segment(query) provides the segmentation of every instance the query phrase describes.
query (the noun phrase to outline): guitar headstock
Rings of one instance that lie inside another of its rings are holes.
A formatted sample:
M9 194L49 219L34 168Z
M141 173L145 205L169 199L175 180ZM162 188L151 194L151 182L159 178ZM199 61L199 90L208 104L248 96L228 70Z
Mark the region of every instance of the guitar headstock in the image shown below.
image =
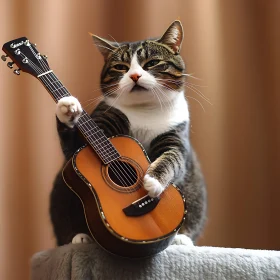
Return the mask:
M48 58L44 55L42 55L36 50L36 45L31 43L26 37L22 37L8 42L3 45L2 50L7 54L0 57L5 62L8 56L12 61L7 63L8 68L13 68L13 64L16 64L19 68L14 70L14 74L19 75L21 70L30 74L36 77L41 74L50 71L50 69L46 59Z

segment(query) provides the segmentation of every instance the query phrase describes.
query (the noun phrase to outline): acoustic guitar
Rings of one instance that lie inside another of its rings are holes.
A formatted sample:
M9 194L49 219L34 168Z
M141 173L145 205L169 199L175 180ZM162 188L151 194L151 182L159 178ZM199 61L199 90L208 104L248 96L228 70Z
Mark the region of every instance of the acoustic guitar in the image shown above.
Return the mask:
M106 250L117 255L127 257L146 257L157 253L165 249L172 241L185 219L186 213L185 198L174 184L170 184L160 196L155 198L149 197L143 186L143 178L149 166L150 162L146 153L140 143L135 139L129 136L119 135L108 139L102 131L87 113L83 111L77 123L78 128L88 144L76 151L72 158L65 166L63 170L63 177L66 184L80 199L83 206L87 225L93 239ZM55 102L66 96L70 96L69 92L50 68L46 56L40 54L36 49L36 45L31 43L25 36L4 44L2 49L6 54L1 57L4 62L8 57L13 61L6 64L10 69L15 64L20 68L13 71L17 76L21 70L28 73L37 78L45 87Z

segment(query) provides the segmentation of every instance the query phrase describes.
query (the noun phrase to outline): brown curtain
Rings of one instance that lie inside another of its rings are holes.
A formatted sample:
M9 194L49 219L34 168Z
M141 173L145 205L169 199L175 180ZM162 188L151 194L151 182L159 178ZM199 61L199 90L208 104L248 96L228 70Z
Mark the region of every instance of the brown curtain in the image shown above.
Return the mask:
M279 78L280 66L280 37L279 33L280 1L226 1L222 0L196 1L177 0L171 1L154 0L150 1L68 1L64 0L32 1L1 0L0 37L1 44L14 38L24 36L37 43L39 51L48 55L51 67L73 95L77 96L89 112L95 106L88 101L99 95L98 82L103 59L92 43L87 31L109 38L109 34L119 41L125 40L129 41L159 36L172 21L179 18L184 25L185 35L182 52L187 64L187 72L200 79L189 78L188 82L199 85L185 91L189 102L192 122L191 135L193 144L199 156L208 186L209 198L208 223L198 245L222 246L267 249L280 249L280 224L279 220L280 176L279 168L280 154ZM61 166L63 160L55 125L55 104L39 82L26 73L17 78L2 62L0 68L0 258L0 279L28 279L29 261L32 254L38 251L54 247L54 239L48 213L49 197L54 177ZM196 89L209 99L210 105Z

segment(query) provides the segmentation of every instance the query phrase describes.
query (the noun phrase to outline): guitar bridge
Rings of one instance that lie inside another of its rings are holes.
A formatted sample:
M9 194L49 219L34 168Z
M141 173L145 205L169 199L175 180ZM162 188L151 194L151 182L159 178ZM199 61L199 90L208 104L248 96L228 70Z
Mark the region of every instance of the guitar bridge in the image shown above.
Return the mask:
M158 197L152 198L147 195L142 198L134 202L130 205L127 207L123 209L123 211L127 217L128 216L135 217L144 215L150 212L156 207L160 200L160 198Z

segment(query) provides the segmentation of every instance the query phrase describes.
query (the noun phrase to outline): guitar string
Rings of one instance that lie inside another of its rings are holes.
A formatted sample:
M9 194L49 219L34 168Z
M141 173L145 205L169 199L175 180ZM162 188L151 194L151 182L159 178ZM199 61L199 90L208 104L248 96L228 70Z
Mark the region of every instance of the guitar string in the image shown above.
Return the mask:
M125 181L118 175L118 172L116 172L115 168L113 168L113 172L114 174L122 184L126 185ZM51 85L47 85L50 87L50 91L55 95L56 99L60 99L62 97L60 92L58 91L55 93L50 86ZM95 143L95 147L100 150L101 149L97 146L101 145L105 152L105 150L106 146L102 145L103 142L99 142L101 143ZM83 126L86 126L87 128L86 122L84 122L80 125L84 125L81 127L83 132L85 131ZM93 138L91 137L90 137L86 136L86 139ZM102 152L101 156L104 158L104 154ZM106 151L107 155L108 153L108 148ZM44 78L45 83L47 83L45 79ZM107 141L107 138L106 139Z
M50 86L51 82L50 85L44 78L45 83L50 87L50 91L54 94L55 98L57 99L61 98L61 96L59 92L55 93ZM39 67L30 60L28 61L34 66L36 67L32 67L34 71L35 70L36 72L35 68L37 68L37 73L43 73ZM125 185L124 183L126 183L119 177L117 172L114 171L116 171L113 167L113 172L114 174L119 180L120 181ZM50 83L50 81L47 76L46 78ZM26 55L25 57L22 53L21 56L23 56L25 59ZM49 71L49 69L45 69L43 70ZM42 67L43 68L44 68L42 64L40 63ZM57 82L58 80L61 84L61 82L57 79ZM66 93L69 95L69 94L67 91ZM37 60L39 60L38 57Z
M56 88L52 85L57 82L59 82L60 83L62 87L55 90L58 91L57 94L53 91L52 91L50 86L50 89L53 95L54 94L56 99L58 99L57 96L58 93L58 97L61 98L61 96L59 90L62 90L64 87L66 91L66 95L70 95L69 94L67 90L60 81L59 79L50 81L48 77L46 75L46 78L54 88ZM125 185L126 185L126 183L122 181L122 179L116 174L118 174L113 166L113 164L120 163L117 161L113 161L111 164L111 166L113 170L114 175ZM135 178L135 176L137 181L137 177L135 175L135 173L133 173L129 170L128 170L131 175ZM121 173L123 176L123 172L116 166L116 167ZM91 132L87 137L85 134L86 138L89 137L91 138ZM37 67L40 73L41 72L42 72L36 65L34 66ZM138 206L140 205L140 203L143 205L141 202L137 202ZM174 211L174 206L175 205L171 204L173 209ZM41 63L42 68L44 68L42 64L39 60L40 65ZM124 171L121 164L120 168ZM165 193L168 195L168 196L170 200L170 197L168 193ZM62 96L64 96L65 92L64 91ZM143 181L140 177L140 181L142 182ZM45 70L49 70L47 67ZM55 79L56 77L53 73L54 77ZM125 164L126 169L128 168ZM45 83L47 83L45 79ZM133 184L132 182L132 184L130 183L132 186ZM32 64L34 64L33 61ZM84 134L86 132L85 130ZM129 175L128 178L130 178ZM93 129L95 129L94 127ZM125 178L127 178L126 176ZM126 188L125 189L126 191Z
M51 85L47 85L50 87L50 91L54 94L56 99L60 99L62 97L60 93L60 92L55 93L50 86ZM124 181L119 177L117 172L114 171L116 171L114 168L113 172L114 174L119 180L121 182L124 184ZM100 143L95 143L94 145L100 152L100 148L98 146L102 144L102 142ZM104 159L104 154L102 153L101 154L101 155ZM105 148L103 144L102 148L105 150L106 146ZM84 129L82 126L81 128L84 133ZM47 83L45 79L43 79L45 83ZM107 155L108 154L108 150L106 150ZM86 137L87 140L90 137Z
M50 86L50 91L55 95L56 99L60 98L61 97L58 91L58 97L57 95L52 89ZM137 176L136 178L135 173L133 173L129 170L127 166L125 164L125 166L127 170L128 171L135 177L133 178L137 180ZM55 81L50 82L49 78L47 77L45 77L49 80L50 84L52 84L58 81L59 82L60 82L62 86L62 84L58 79ZM88 134L90 135L86 135L85 134L86 138L91 138L92 134ZM123 170L122 165L120 165L121 168L124 172L124 168ZM42 64L40 61L39 61L42 67L43 68L44 68ZM84 125L86 123L84 122L80 125ZM97 131L93 134L96 134L100 131ZM45 71L50 70L46 68L47 69L44 69ZM133 182L131 182L129 183L133 185ZM32 61L30 62L33 64L35 64ZM118 161L113 163L116 163L114 164L118 163ZM86 115L82 116L81 117L81 118L85 116ZM85 133L89 131L85 131L84 133ZM108 140L107 138L104 139ZM101 144L104 142L99 143ZM81 127L82 129L84 128L82 127ZM38 57L37 59L39 60ZM39 69L38 66L37 68ZM46 80L45 82L47 83ZM42 72L41 70L40 72ZM94 127L93 129L95 129ZM61 88L62 90L62 87ZM117 166L116 167L117 169Z
M62 86L61 88L55 89L55 91L58 91L58 96L61 98L59 91L60 89L61 91L64 87L66 91L67 96L68 95L70 94L67 91L67 90L60 81L58 78L56 81L51 80L53 81L49 84L53 85L55 82L59 82ZM130 172L132 171L125 165L124 165L131 175L136 179L138 179L137 178L134 172ZM42 67L43 69L44 67L44 65L42 65L41 61L35 56L39 62ZM120 163L117 161L113 161L111 164L111 165L113 164ZM51 91L55 96L57 98L56 94L51 89ZM124 174L122 172L116 165L116 169L117 167L119 171L121 171L122 175ZM120 165L121 168L124 172L124 168L123 170L122 165ZM47 71L50 70L46 67L45 67ZM120 178L115 174L118 179L120 180ZM88 126L84 124L86 123L81 124L84 125L87 127ZM49 82L51 81L46 77ZM90 137L85 135L87 139L88 137ZM34 55L36 54L32 51ZM132 182L132 185L133 185L134 182ZM45 63L44 61L43 59L43 63ZM114 167L113 170L115 171ZM130 178L129 175L128 178ZM129 182L130 183L131 185L131 182ZM46 64L45 66L47 66ZM113 173L115 173L114 171ZM96 132L95 133L96 135ZM122 182L123 184L123 181Z
M55 95L56 99L61 98L59 91L57 93L57 94L54 92L50 85L53 85L53 83L59 81L61 84L63 86L59 79L50 81L48 77L46 75L46 78L50 83L49 85L43 77L46 84L50 86L50 91ZM117 171L121 171L122 175L127 175L122 172L123 170L125 172L126 172L123 168L118 161L113 161L110 165L118 163L118 166L114 166L119 170ZM134 172L130 172L132 171L125 165L124 165L131 175L137 180L137 177ZM119 178L115 172L114 172L115 173L114 175L123 183L124 183L122 179ZM35 56L39 62L42 67L43 69L44 67L44 65L42 65L41 61ZM129 181L130 185L134 185L134 181ZM46 64L45 66L46 66L44 70L47 71L49 70L49 67L48 69ZM35 65L41 73L43 72ZM113 171L116 171L114 167L112 165ZM64 87L62 87L57 90L61 90ZM69 95L69 94L66 90L66 94ZM86 136L86 138L91 138L88 136ZM126 182L124 185L127 187ZM84 123L80 124L82 125L86 124ZM30 62L33 64L34 64L32 61ZM119 166L122 170L122 171L119 168ZM128 178L130 179L129 175ZM55 74L54 77L55 79ZM53 87L55 88L54 85ZM140 181L142 181L141 179Z
M67 96L68 95L70 94L68 93L66 88L65 88ZM51 91L55 96L57 99L57 97L55 93ZM60 94L58 90L58 95L60 98ZM172 208L174 208L174 203L173 205L172 203L171 206L173 206ZM59 81L61 83L57 78L57 81L52 81L55 82ZM60 90L64 87L60 88L58 89ZM39 68L39 72L42 72L40 70ZM47 78L46 76L47 80L49 80L48 77ZM140 205L140 202L137 204ZM38 68L36 65L34 66ZM169 194L168 197L170 198ZM45 83L47 83L46 80ZM51 83L52 85L54 84L52 83ZM116 173L115 175L117 176ZM47 68L46 70L48 70ZM113 173L115 173L114 171ZM32 63L33 65L33 62Z
M44 59L41 63L41 59L38 58L35 53L31 46L30 44L30 48L34 55L37 59L42 67L43 69L45 65L45 69L44 69L45 71L49 70L48 67L49 66L45 63ZM92 136L91 132L89 135L85 135L87 138ZM122 166L121 164L120 166L123 171L125 171ZM128 168L125 164L125 166L128 172L129 171L131 170L127 169ZM134 175L135 178L133 179L137 179L137 178L133 172L132 175ZM98 133L99 131L98 129L94 134ZM133 183L134 182L130 182L130 184L132 183L133 186ZM42 63L42 62L45 64L44 66ZM53 90L52 93L54 93ZM57 80L59 81L58 78ZM63 87L62 83L61 84Z
M116 164L118 164L119 165L115 167L119 170L119 166L124 172L129 171L132 176L133 174L134 179L138 180L137 179L137 177L134 172L131 172L131 171L126 164L124 166L127 170L125 171L122 164L121 164L117 161L115 161L111 163L111 165ZM37 59L42 67L43 69L45 67L45 69L43 70L47 71L49 70L47 65L44 60L41 63L41 59L38 58L33 50L31 46L30 47L30 48L34 55ZM131 185L135 184L134 183L133 179L132 179L128 176L130 182L127 182ZM85 135L86 137L87 138L92 136L92 134L88 134L90 135ZM100 131L97 131L93 134L96 134ZM84 121L82 125L86 124L85 123ZM62 87L57 90L64 88ZM52 80L52 82L55 82L55 81ZM115 170L113 167L113 166L111 167ZM44 65L42 63L46 64ZM54 93L53 90L52 93ZM87 129L86 133L88 131ZM58 78L57 80L59 81ZM61 84L63 87L62 83ZM54 83L50 83L52 84ZM122 182L123 184L123 181Z
M48 77L43 77L42 75L41 79L45 82L48 87L48 88L55 97L58 100L63 97L66 96L70 96L67 90L65 88L66 92L65 90L61 96L61 93L59 91L63 89L63 88L56 89L55 86L51 85L53 84L49 79ZM108 148L106 151L105 149L108 145L109 144L104 145L104 143L106 141L100 142L98 142L98 141L94 143L99 151L102 152L102 148L104 150L104 154L100 153L103 157L104 159L104 155L106 152L108 155ZM81 128L83 133L87 132L85 131L83 126L85 122L78 124ZM82 118L86 116L86 113L83 109ZM92 140L90 136L87 136L85 137L90 139L88 140ZM108 139L103 136L99 139L103 138L107 140ZM100 145L103 144L103 145L100 149L98 146ZM50 83L49 83L45 80L47 79ZM113 148L109 147L110 148L109 150ZM89 121L91 120L87 120L85 121ZM56 91L53 90L55 89ZM45 74L44 76L46 76Z
M125 179L121 179L123 178L118 176L118 172L114 172L116 171L117 168L122 174L122 171L126 171L122 168L122 165L117 161L114 163L118 163L118 165L115 164L113 164L112 167L113 171L114 174L125 187L128 187L128 183L131 185L133 185L134 182L132 181L131 180L130 176L124 177L129 179L128 182L125 182ZM56 93L58 94L54 93L51 89L51 92L59 97L61 97L59 91ZM87 134L86 138L92 138L92 134L88 135ZM86 123L88 122L84 122L80 125L83 125L87 127ZM106 136L103 136L107 141L108 139L104 137ZM108 155L108 151L107 149L107 153ZM114 167L114 165L115 165L116 169ZM52 78L54 78L53 76ZM86 130L85 132L87 132ZM100 144L102 144L101 142ZM122 175L124 175L123 173ZM57 96L56 97L57 99ZM120 170L121 169L123 170Z
M121 173L123 175L124 175L123 173L122 171L124 171L126 173L125 175L127 175L127 172L126 174L127 170L137 182L137 176L135 173L135 171L133 172L129 169L127 165L124 165L125 169L126 168L126 172L123 167L124 166L120 164L119 161L114 161L111 163L111 167L113 168L113 171L116 171L117 168ZM131 185L133 185L135 183L132 178L129 177L131 176L127 176L129 182L127 182ZM121 179L120 178L115 172L113 172L116 177L127 187L126 182L125 182ZM86 138L91 138L92 135L88 134L90 135L86 135L85 134ZM58 89L58 94L60 98L59 90L63 89L63 87L62 87ZM61 84L63 86L61 82L57 79L57 81L52 80L52 82L56 82L59 81ZM140 182L143 183L143 181L140 177ZM84 123L80 124L83 125L88 126ZM114 164L116 168L116 170L113 166ZM51 92L54 94L54 93L52 90ZM50 69L46 69L44 70L48 70ZM49 81L48 77L46 77ZM41 62L40 64L42 65ZM54 83L50 83L52 84ZM119 169L123 169L121 170Z

